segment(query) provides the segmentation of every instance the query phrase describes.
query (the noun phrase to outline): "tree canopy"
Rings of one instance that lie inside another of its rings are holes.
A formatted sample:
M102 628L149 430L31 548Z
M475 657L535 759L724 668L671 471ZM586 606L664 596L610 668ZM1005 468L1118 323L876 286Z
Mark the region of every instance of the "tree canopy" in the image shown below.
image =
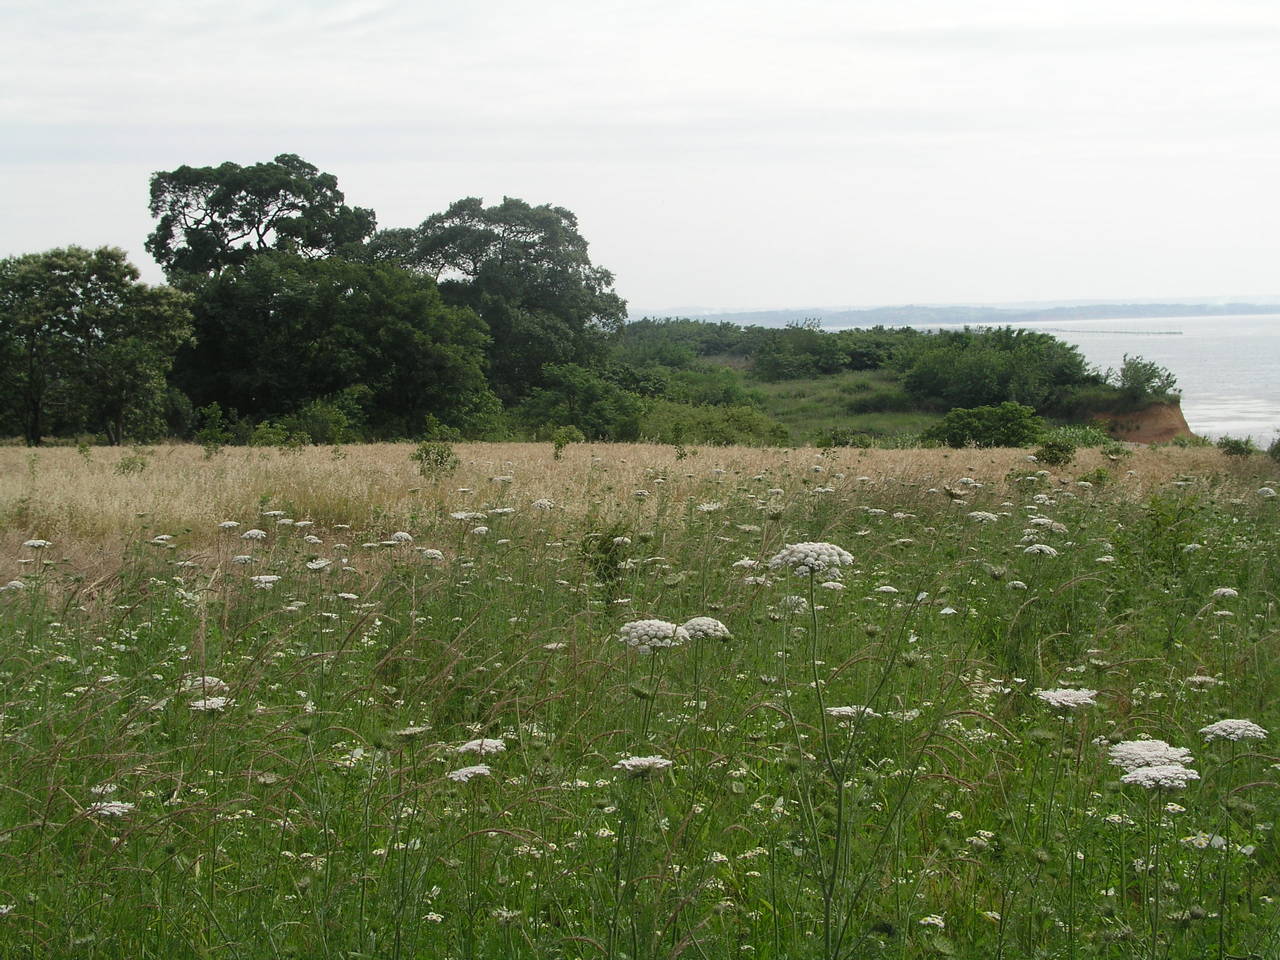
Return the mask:
M266 252L203 281L197 288L196 319L199 342L180 353L173 378L198 407L213 403L264 419L295 413L312 401L344 394L357 397L370 432L380 436L411 436L419 433L428 413L449 423L488 392L484 376L485 329L475 313L445 304L434 282L386 264L365 264L339 258L308 260L293 253Z
M535 205L507 196L500 204L485 207L481 198L471 197L456 201L445 211L428 217L417 227L380 232L369 244L370 257L396 264L437 279L448 302L475 310L485 320L491 334L490 379L496 391L506 400L518 400L546 382L544 371L552 365L592 363L604 354L603 334L619 329L625 318L626 302L614 292L612 273L591 263L575 214L563 207Z
M19 430L29 444L38 444L48 432L87 429L103 432L111 442L121 443L129 430L146 433L156 429L174 351L191 338L190 297L171 288L144 285L122 249L107 247L91 250L74 246L0 260L0 417Z
M346 206L336 178L292 154L280 154L272 161L243 166L232 162L202 167L182 166L174 170L154 173L150 186L150 212L158 221L145 246L172 279L186 275L211 274L247 261L253 254L274 249L313 259L339 254L363 243L375 230L376 218L373 210Z

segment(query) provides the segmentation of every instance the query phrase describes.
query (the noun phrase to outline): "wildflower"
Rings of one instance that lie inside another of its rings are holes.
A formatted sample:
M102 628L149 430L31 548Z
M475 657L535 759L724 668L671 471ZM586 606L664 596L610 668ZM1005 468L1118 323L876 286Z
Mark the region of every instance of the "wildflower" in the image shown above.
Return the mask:
M416 738L430 731L430 726L408 726L394 731L394 735L399 738L407 740Z
M1041 543L1034 543L1024 549L1024 554L1030 554L1048 556L1046 557L1058 557L1058 551L1054 548L1048 545Z
M249 578L256 589L270 590L282 577L275 575L257 575Z
M446 778L455 782L462 783L466 783L476 777L483 777L490 776L492 772L490 767L486 764L479 764L477 765L460 768L446 773Z
M323 543L322 539L312 534L308 534L303 538L306 543L313 545L318 545Z
M614 765L614 769L622 770L634 777L648 777L655 773L659 773L672 767L672 761L660 756L645 756L641 757L625 757Z
M869 707L860 705L828 707L823 711L827 715L837 719L878 718L882 715Z
M283 517L285 515L285 511L281 510L262 511L261 516L271 518Z
M213 694L226 693L229 689L229 685L215 676L197 676L193 675L184 678L179 689L182 693L199 691L204 693Z
M255 562L255 558L250 555L236 555L231 558L231 562L240 565L247 565Z
M691 639L715 639L726 640L731 639L730 630L720 621L710 617L701 616L692 618L683 624L682 628Z
M478 520L482 520L486 518L486 514L477 512L467 511L462 511L458 512L454 512L450 514L451 518L460 521L473 522Z
M359 599L357 594L344 592L336 594L337 598L345 600L352 601Z
M489 534L489 527L484 525L480 525L469 530L470 534L477 536L483 536Z
M25 589L25 585L22 581L16 580L12 580L0 587L0 592L7 591L15 591Z
M1162 740L1144 740L1125 741L1113 744L1109 750L1110 763L1123 769L1128 772L1144 767L1173 764L1184 765L1193 759L1188 748L1174 747Z
M52 545L51 541L40 539L31 539L24 542L23 546L32 549L44 549Z
M769 561L769 569L789 568L797 575L818 574L853 563L853 556L836 545L825 542L803 542L795 544L788 544Z
M1239 596L1238 591L1233 588L1227 587L1221 587L1214 590L1212 594L1213 598L1235 598Z
M314 571L323 569L333 563L332 559L318 558L305 563L307 568Z
M1028 589L1027 585L1025 582L1018 580L1012 580L1006 584L1007 589L1016 590L1022 590L1024 591Z
M1139 767L1121 777L1121 783L1137 785L1149 790L1158 789L1183 789L1191 781L1200 779L1199 774L1194 770L1177 763Z
M1074 709L1079 707L1096 705L1095 697L1098 691L1090 689L1062 689L1046 690L1035 690L1035 695L1051 706L1060 709Z
M619 637L625 644L643 652L656 648L665 648L678 646L689 639L689 635L683 627L659 619L647 619L626 623L619 630Z
M85 811L88 815L103 818L117 818L126 816L135 809L135 804L123 801L99 801L89 805Z
M931 926L940 929L945 929L946 924L944 918L939 915L928 915L919 919L918 923L923 926Z
M1263 498L1274 498L1277 494L1273 488L1269 487L1261 487L1257 492L1258 495Z
M267 535L264 530L254 528L247 531L241 535L242 539L251 540L258 540L265 539Z
M228 530L237 528L240 526L239 522L231 520L224 520L217 525L221 529Z
M1209 741L1220 739L1235 741L1264 739L1269 735L1266 730L1252 721L1241 719L1225 719L1200 729L1200 733Z
M711 501L698 504L696 508L698 512L707 513L714 512L722 509L723 504L718 501Z
M213 713L221 712L235 704L235 700L222 696L215 696L194 700L189 703L189 709L196 712Z
M976 522L983 523L997 522L999 518L997 514L985 511L973 511L967 514L968 518Z
M392 534L389 539L396 543L411 543L413 540L412 536L407 532L403 531L399 531Z
M504 752L506 748L505 742L501 739L480 738L471 740L455 748L454 752L459 754L474 753L482 756Z
M531 507L536 510L547 511L554 509L555 505L554 501L548 498L539 498L531 502Z

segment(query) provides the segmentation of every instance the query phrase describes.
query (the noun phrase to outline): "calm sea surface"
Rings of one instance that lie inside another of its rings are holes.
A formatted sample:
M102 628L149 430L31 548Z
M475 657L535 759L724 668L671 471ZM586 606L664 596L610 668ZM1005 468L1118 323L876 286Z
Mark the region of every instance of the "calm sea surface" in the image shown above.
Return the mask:
M1264 447L1280 432L1280 313L1264 315L1180 318L1104 319L1013 324L1050 333L1077 346L1089 362L1103 369L1120 367L1126 354L1141 356L1173 371L1182 394L1182 409L1193 432L1209 437L1250 435Z

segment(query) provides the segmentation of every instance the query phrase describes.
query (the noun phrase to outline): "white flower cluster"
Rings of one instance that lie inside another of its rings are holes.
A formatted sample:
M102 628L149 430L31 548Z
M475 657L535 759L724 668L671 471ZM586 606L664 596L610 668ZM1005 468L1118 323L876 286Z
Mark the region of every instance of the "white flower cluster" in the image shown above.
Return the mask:
M679 646L689 639L689 635L683 627L669 622L657 619L645 619L624 624L619 630L619 640L642 652L647 652L652 649L674 647Z
M691 639L715 639L726 640L731 639L731 634L728 628L720 621L711 617L699 616L686 621L681 627Z
M997 522L999 518L997 514L985 511L972 511L967 514L968 518L976 522L983 523Z
M646 777L666 770L672 767L672 761L663 757L662 756L625 757L614 765L614 769L619 769L634 777Z
M871 719L882 716L870 707L861 705L827 707L824 711L827 715L839 719L851 720L865 717Z
M1208 742L1217 739L1236 741L1265 739L1269 733L1259 725L1251 721L1242 719L1224 719L1203 728L1199 731Z
M1048 545L1041 543L1034 543L1024 549L1024 554L1041 555L1052 558L1058 556L1058 551L1054 548Z
M1074 709L1084 706L1095 706L1097 691L1090 689L1067 689L1035 690L1035 695L1051 706L1058 709Z
M85 811L88 815L98 817L124 817L136 809L133 803L122 801L99 801L89 805Z
M214 696L191 701L188 708L195 712L212 713L221 712L235 704L235 700L222 696Z
M32 549L44 549L52 545L52 542L42 539L32 539L24 542L23 546Z
M852 564L854 559L851 554L836 545L826 542L804 542L793 544L788 544L769 561L769 567L773 569L788 568L794 573L799 575L818 574Z
M199 691L208 694L219 694L227 692L229 688L228 684L217 677L209 675L203 676L189 675L181 681L180 692L187 693Z
M504 752L506 748L505 742L501 739L480 738L466 742L455 748L454 752L459 754L474 753L482 756Z
M1190 750L1186 748L1172 746L1163 740L1144 740L1124 741L1112 745L1109 750L1110 763L1129 772L1145 767L1164 765L1183 765L1193 761Z
M486 764L480 764L461 768L446 773L446 778L452 781L460 783L466 783L475 777L490 776L492 772L491 768Z
M1124 775L1121 779L1122 783L1140 786L1148 790L1161 789L1169 790L1185 788L1189 782L1201 779L1197 772L1178 763L1169 763L1140 767Z

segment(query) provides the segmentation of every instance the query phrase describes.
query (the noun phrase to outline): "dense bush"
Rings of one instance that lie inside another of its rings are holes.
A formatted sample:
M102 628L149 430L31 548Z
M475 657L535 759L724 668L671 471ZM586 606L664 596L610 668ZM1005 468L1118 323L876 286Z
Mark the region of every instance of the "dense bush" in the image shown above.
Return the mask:
M1033 408L1010 402L1000 404L953 409L938 424L923 433L923 438L954 447L974 446L983 447L1023 447L1033 445L1044 433L1044 423Z

